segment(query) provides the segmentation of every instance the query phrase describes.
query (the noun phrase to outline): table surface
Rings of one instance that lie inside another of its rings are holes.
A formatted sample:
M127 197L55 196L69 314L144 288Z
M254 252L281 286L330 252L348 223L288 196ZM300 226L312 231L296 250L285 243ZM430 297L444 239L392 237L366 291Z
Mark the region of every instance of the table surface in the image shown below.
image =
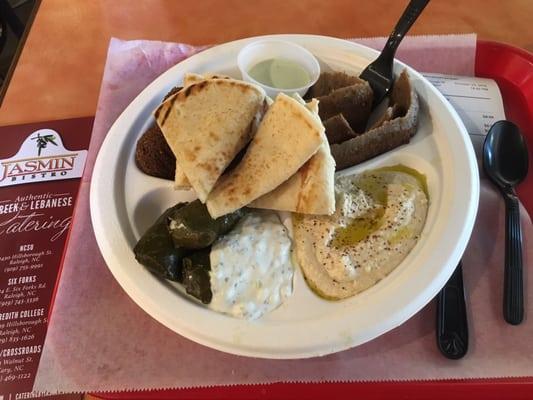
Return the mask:
M0 111L0 126L91 115L95 114L100 85L109 39L114 36L123 39L147 39L182 42L198 45L224 42L248 36L278 33L308 33L344 37L387 36L408 0L255 0L135 0L43 0L27 40ZM477 33L479 39L501 41L533 52L533 0L433 0L411 30L411 34Z
M198 45L224 42L248 36L277 33L309 33L345 37L387 36L406 4L407 0L254 0L90 0L43 0L27 40L0 111L0 125L6 125L93 115L95 112L108 43L112 36L124 39L148 39L184 42ZM480 39L501 41L533 51L533 0L433 0L413 27L410 34L477 33Z

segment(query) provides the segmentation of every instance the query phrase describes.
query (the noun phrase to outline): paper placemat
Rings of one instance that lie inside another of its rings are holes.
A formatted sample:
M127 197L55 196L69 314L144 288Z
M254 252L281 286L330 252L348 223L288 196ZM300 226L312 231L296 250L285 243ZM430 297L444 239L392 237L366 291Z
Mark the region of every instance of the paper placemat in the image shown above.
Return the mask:
M533 376L532 343L533 325L528 319L519 327L510 326L503 321L501 308L503 269L504 209L499 195L486 182L482 182L480 210L473 235L463 259L471 337L470 351L464 359L457 361L447 360L440 355L435 344L435 310L433 302L400 327L362 346L328 356L304 360L264 360L229 355L197 344L178 335L159 324L129 299L108 270L98 250L90 220L89 205L89 187L94 160L107 131L119 114L146 85L171 66L200 49L180 44L142 41L127 42L111 40L85 174L82 184L69 246L35 385L34 390L54 393L59 392L128 390L297 381L301 382L379 380L395 380ZM398 57L418 70L466 75L473 73L475 56L475 35L408 37L402 44ZM533 275L526 273L533 260L531 243L533 235L530 219L523 213L525 277L526 287L532 285ZM384 39L359 40L380 49ZM443 62L432 71L435 59L453 60L453 65ZM532 293L526 291L526 304L532 304Z

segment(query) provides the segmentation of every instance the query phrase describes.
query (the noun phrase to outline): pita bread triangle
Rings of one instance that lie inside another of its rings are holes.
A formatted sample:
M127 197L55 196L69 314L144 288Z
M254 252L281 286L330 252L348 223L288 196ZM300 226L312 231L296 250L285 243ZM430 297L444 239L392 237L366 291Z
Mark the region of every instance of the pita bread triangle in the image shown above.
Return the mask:
M188 86L166 100L157 108L154 114L157 122L166 140L176 157L177 163L201 201L205 202L218 179L239 151L251 140L253 123L257 114L263 110L265 99L265 92L256 85L231 79L206 79Z
M260 208L294 212L306 214L329 215L335 211L334 177L335 171L335 162L331 154L327 138L323 135L321 145L317 152L292 176L286 181L272 191L255 200L247 206L254 208ZM305 106L318 119L318 101L314 99Z
M232 79L228 76L219 74L215 74L211 73L202 75L194 73L186 73L184 77L184 87L190 86L192 84L198 83L204 80L209 79ZM178 162L176 162L175 171L174 189L187 189L191 188L190 182L188 180L185 174L182 170Z
M258 130L240 163L232 170L221 178L215 189L211 192L206 202L208 210L213 218L232 212L248 204L266 193L270 192L288 179L315 154L323 142L324 130L322 123L297 100L281 93L277 97L268 110L260 124Z

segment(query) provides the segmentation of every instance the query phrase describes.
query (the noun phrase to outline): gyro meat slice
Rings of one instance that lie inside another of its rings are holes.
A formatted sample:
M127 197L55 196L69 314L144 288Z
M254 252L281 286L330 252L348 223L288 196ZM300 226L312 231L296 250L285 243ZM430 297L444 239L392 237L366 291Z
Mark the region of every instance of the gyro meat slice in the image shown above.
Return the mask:
M341 143L331 145L331 152L336 162L337 171L357 164L409 142L411 137L416 133L418 123L419 105L418 97L409 79L407 72L403 71L395 82L391 94L391 102L400 116L388 121L384 121L381 126L370 130L359 136Z
M342 114L338 114L332 117L331 117L324 121L325 131L329 144L340 143L353 138L357 136L357 135L352 129Z
M365 81L356 76L349 75L343 72L323 72L320 76L316 83L312 86L308 92L305 97L311 99L309 98L324 96L328 95L335 90L341 88L349 86L356 84L360 84L365 82Z
M318 97L319 105L319 112L320 118L324 121L338 114L342 114L355 132L363 132L370 114L372 105L373 95L372 89L368 83L363 81L362 83L358 83L353 85L334 90L328 95Z

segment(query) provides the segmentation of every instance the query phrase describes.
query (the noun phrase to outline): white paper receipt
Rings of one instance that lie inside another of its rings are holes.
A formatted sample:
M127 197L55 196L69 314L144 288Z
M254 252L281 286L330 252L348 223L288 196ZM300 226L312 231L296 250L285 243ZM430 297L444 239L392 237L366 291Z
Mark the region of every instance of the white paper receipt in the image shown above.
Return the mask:
M505 115L503 103L500 91L495 81L491 79L472 77L466 77L429 73L423 73L424 77L430 81L444 96L452 105L458 113L462 120L471 138L477 158L480 159L482 152L483 143L486 135L491 126L497 121L505 119Z

